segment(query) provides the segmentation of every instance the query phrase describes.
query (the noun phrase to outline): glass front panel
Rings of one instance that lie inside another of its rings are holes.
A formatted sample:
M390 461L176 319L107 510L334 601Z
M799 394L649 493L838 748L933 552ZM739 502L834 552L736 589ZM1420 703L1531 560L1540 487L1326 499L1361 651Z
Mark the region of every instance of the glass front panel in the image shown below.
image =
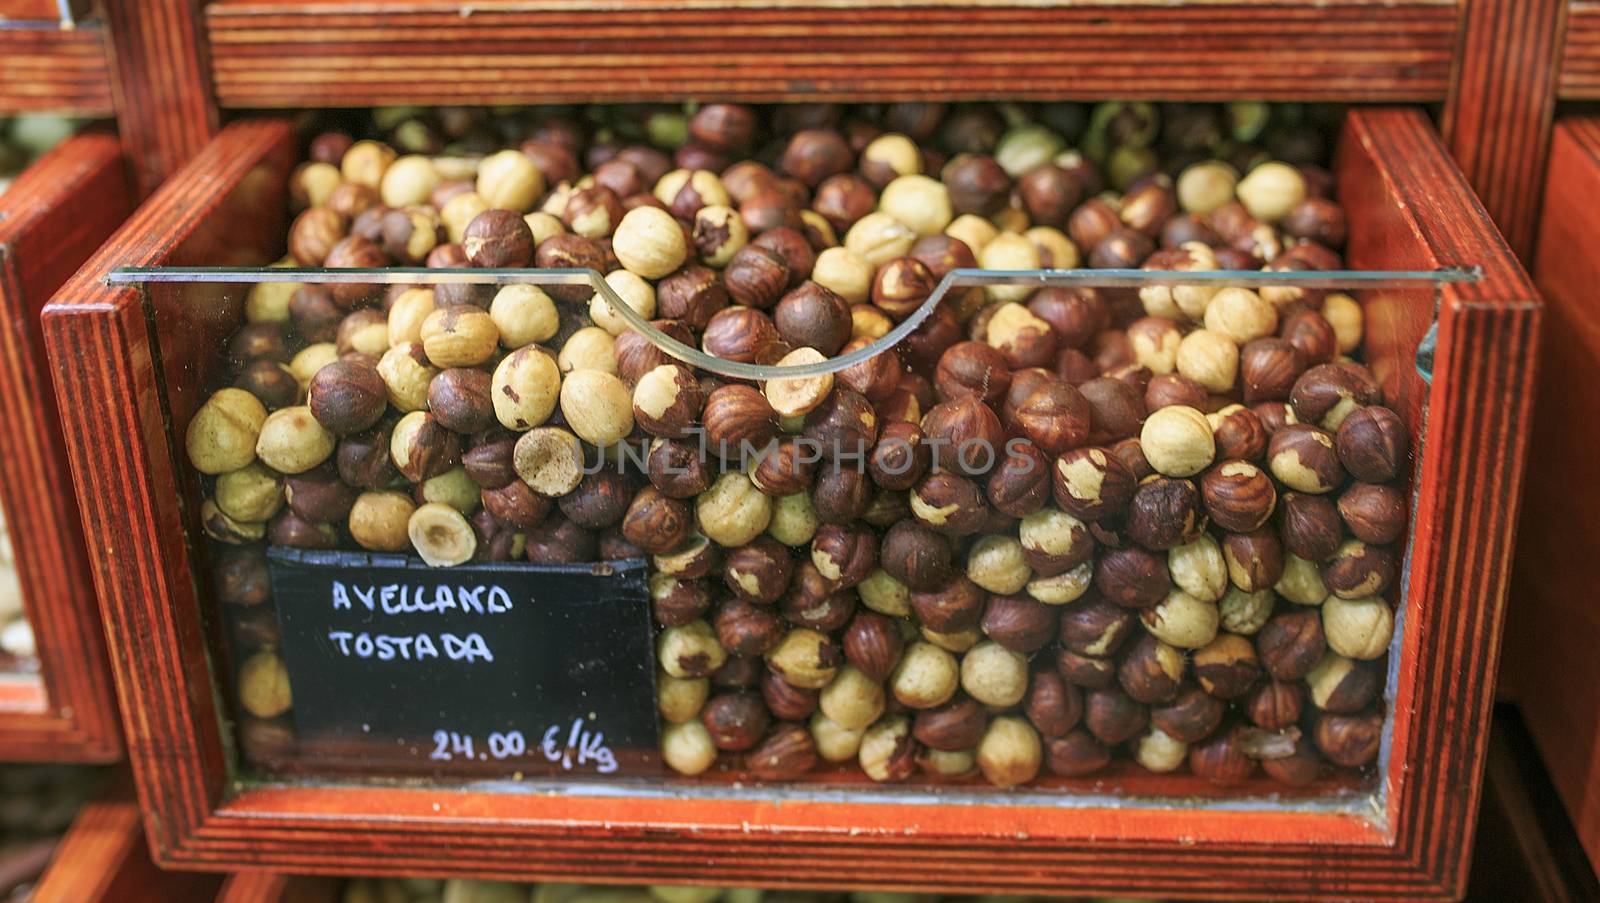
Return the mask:
M631 111L495 120L406 110L386 126L404 148L323 133L290 183L287 254L275 269L126 271L115 279L145 284L189 469L182 473L207 597L227 644L214 661L236 713L245 778L414 776L542 791L610 784L638 794L849 794L937 802L956 793L1068 805L1190 797L1375 811L1403 600L1410 485L1427 386L1416 359L1442 285L1474 274L1348 272L1339 254L1349 224L1317 156L1322 113L1109 104L1090 109L1014 107ZM229 339L197 362L188 325Z

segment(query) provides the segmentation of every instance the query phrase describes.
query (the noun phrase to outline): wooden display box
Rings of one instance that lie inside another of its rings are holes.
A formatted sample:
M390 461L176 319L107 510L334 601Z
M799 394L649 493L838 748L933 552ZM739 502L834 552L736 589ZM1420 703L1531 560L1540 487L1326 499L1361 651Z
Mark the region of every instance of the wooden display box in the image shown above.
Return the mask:
M217 875L162 871L152 861L143 833L138 805L133 801L131 792L123 791L85 806L59 844L49 865L29 898L30 903L170 903L210 899L222 882Z
M195 479L177 466L185 427L222 363L217 352L239 312L219 285L107 285L104 275L120 266L261 265L282 253L284 178L295 159L290 126L274 119L235 122L152 198L56 297L44 315L87 529L94 543L120 549L95 561L134 763L156 859L168 867L357 874L392 872L572 881L600 873L619 881L1061 894L1120 892L1144 896L1448 898L1461 890L1483 766L1540 311L1534 290L1418 110L1353 111L1345 122L1335 169L1353 237L1346 256L1352 269L1413 270L1481 266L1482 279L1441 289L1365 290L1369 359L1420 448L1403 612L1389 699L1393 717L1375 793L1351 799L1224 798L1189 776L1145 776L1135 797L1106 791L1118 781L1080 780L1081 795L904 796L858 788L764 788L682 782L529 790L509 782L451 785L265 780L240 773L209 665ZM1417 373L1415 354L1437 322L1431 386Z
M42 680L0 683L0 761L113 761L122 753L115 704L88 559L75 505L38 317L48 298L122 222L132 207L117 138L93 131L67 140L37 161L0 196L0 366L0 405L11 417L0 441L0 492L15 553L26 615L36 635Z
M1583 118L1561 121L1555 131L1534 270L1535 278L1550 306L1551 322L1544 338L1537 416L1531 436L1526 505L1521 522L1512 597L1516 608L1506 638L1506 681L1524 710L1527 723L1593 864L1600 865L1600 740L1593 727L1600 719L1600 664L1593 653L1600 636L1600 620L1591 604L1586 564L1600 556L1600 527L1594 520L1594 418L1600 402L1600 320L1595 295L1600 279L1600 217L1594 203L1600 195L1600 119Z
M0 0L0 114L43 112L99 118L109 117L114 111L110 72L107 60L106 33L98 22L88 22L72 28L62 28L53 12L46 22L6 22L7 2Z

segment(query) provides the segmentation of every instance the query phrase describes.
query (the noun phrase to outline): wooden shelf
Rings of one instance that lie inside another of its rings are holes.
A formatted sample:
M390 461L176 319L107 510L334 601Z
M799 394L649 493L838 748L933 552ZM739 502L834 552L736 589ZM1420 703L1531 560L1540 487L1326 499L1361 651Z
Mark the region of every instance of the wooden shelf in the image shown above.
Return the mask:
M102 29L95 23L87 23L71 29L63 29L53 22L37 23L0 23L0 114L47 112L103 118L113 115L113 99Z
M1568 6L1565 39L1558 89L1560 98L1577 100L1600 99L1600 0L1575 0Z
M395 6L322 0L218 0L204 10L218 100L226 108L340 107L389 104L650 101L696 98L768 100L903 98L1118 98L1209 99L1252 98L1339 101L1439 100L1446 96L1459 13L1456 0L1245 0L1175 4L1162 0L955 2L800 0L615 0L600 4L553 0L475 3L423 0Z

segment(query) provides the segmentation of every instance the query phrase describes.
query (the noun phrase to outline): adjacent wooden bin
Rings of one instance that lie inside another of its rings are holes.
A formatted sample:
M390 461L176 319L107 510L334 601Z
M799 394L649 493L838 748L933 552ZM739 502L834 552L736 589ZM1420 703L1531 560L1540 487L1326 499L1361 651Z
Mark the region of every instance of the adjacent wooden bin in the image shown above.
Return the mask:
M209 899L222 882L214 875L162 871L153 864L142 832L139 809L130 792L123 789L85 807L60 842L49 865L30 898L30 903L170 903Z
M38 160L0 198L0 406L10 418L0 442L0 490L15 550L26 614L35 631L43 678L42 687L0 689L0 761L113 761L122 752L113 693L90 571L63 446L51 375L46 362L38 314L51 295L121 223L132 207L117 138L97 131L70 138Z
M1343 130L1336 170L1352 225L1348 261L1359 270L1481 266L1482 281L1444 289L1437 312L1438 340L1431 388L1416 375L1413 358L1435 315L1431 295L1376 293L1368 298L1369 348L1422 445L1393 726L1381 795L1370 813L1241 805L919 805L827 795L697 795L690 783L669 794L533 794L491 786L262 783L237 781L210 671L192 543L200 536L177 464L184 428L218 362L213 350L233 326L216 286L110 286L102 278L117 265L265 264L282 250L284 177L292 162L291 130L282 120L235 122L147 202L56 297L43 315L90 546L120 549L93 561L154 856L165 867L357 874L389 872L565 880L602 873L617 880L1046 893L1119 891L1148 896L1445 898L1462 888L1482 772L1541 308L1531 283L1505 247L1420 111L1353 111Z

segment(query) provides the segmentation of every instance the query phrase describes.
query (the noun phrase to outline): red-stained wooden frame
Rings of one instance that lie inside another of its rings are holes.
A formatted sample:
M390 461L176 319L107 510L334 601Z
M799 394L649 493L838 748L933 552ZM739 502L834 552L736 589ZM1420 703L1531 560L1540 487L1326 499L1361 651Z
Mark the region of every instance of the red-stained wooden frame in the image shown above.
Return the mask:
M1526 721L1592 863L1600 864L1600 739L1591 727L1600 721L1600 663L1593 654L1600 630L1582 563L1600 557L1600 529L1593 524L1595 416L1600 406L1600 220L1594 200L1600 196L1600 119L1566 119L1556 127L1534 274L1548 302L1550 323L1541 347L1546 360L1531 439L1529 477L1512 593L1515 614L1507 630L1506 676L1523 707Z
M341 897L341 883L333 879L288 875L264 872L239 872L227 877L214 903L336 903Z
M1562 99L1581 100L1600 99L1600 0L1570 0L1567 16L1559 83L1559 95Z
M85 806L59 844L49 865L29 898L30 903L171 903L209 899L222 882L216 875L162 871L152 862L143 833L140 813L130 791L122 787L105 798Z
M25 610L35 633L42 670L42 688L0 687L0 760L112 761L122 753L117 715L88 559L78 518L38 316L51 294L109 237L131 208L118 141L111 135L93 131L68 139L32 165L0 198L0 408L13 418L0 443L0 492L14 545Z
M198 562L191 561L192 514L180 500L195 482L177 463L183 430L231 322L216 289L110 286L101 279L113 266L266 261L282 243L243 211L264 208L291 163L289 125L271 121L236 122L162 188L54 299L44 316L86 528L95 541L121 541L124 553L96 560L95 572L115 657L129 745L155 855L166 866L206 869L261 868L301 873L411 873L569 879L600 874L620 880L1059 893L1113 891L1193 897L1348 896L1415 899L1448 897L1461 889L1486 740L1540 309L1533 289L1420 112L1366 109L1349 115L1336 166L1353 226L1350 264L1365 269L1480 265L1484 279L1442 291L1432 388L1410 375L1411 355L1431 320L1431 298L1370 297L1367 314L1389 384L1412 412L1429 395L1394 712L1382 807L1363 814L1316 807L995 804L928 805L843 798L696 795L688 782L677 797L499 792L481 787L265 784L238 781L230 769L225 722L210 689Z
M51 112L102 118L114 112L105 48L105 31L96 23L84 23L73 29L63 29L51 23L0 24L0 115L30 112Z

